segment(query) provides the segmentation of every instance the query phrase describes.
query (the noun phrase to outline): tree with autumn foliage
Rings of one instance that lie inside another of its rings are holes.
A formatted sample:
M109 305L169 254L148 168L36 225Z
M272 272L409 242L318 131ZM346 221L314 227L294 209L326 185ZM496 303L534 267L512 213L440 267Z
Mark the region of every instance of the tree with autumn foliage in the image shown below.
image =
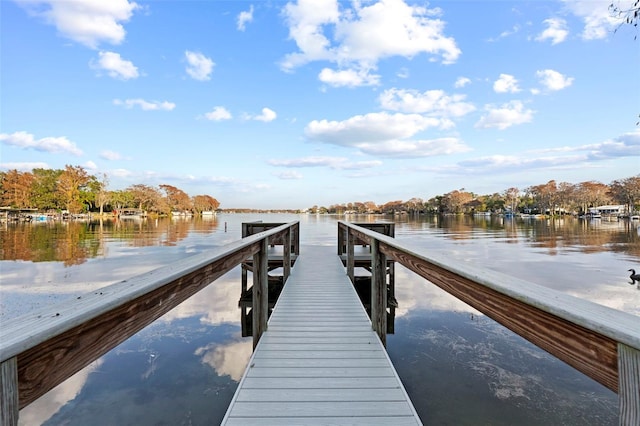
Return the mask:
M192 202L193 207L196 212L200 213L204 211L213 211L217 210L220 204L216 199L208 195L198 195L193 197Z
M32 198L33 184L35 180L33 173L23 172L22 173L15 169L0 174L2 192L0 194L3 206L9 206L15 208L29 208L33 207L32 202Z
M178 188L171 185L166 184L162 184L158 186L165 194L166 205L168 209L168 213L172 211L184 211L191 210L193 207L191 199L186 193Z
M640 175L624 179L613 181L609 186L609 195L618 202L626 206L627 212L631 213L632 212L637 211L637 207L640 202Z
M578 184L575 191L576 195L575 200L580 206L581 211L584 212L588 211L588 208L610 203L611 199L608 186L602 183L595 181L586 181Z
M91 181L92 177L88 174L86 170L79 166L74 166L66 165L64 170L60 175L56 187L56 191L66 209L72 214L81 212L86 210L85 200L87 202L87 186Z
M555 214L555 206L558 202L557 185L555 180L551 180L545 184L542 184L529 187L527 191L532 197L538 207L539 212L543 214L548 211L551 215Z
M474 199L473 193L467 192L463 189L451 191L443 196L443 202L447 212L454 213L463 213L463 206L468 203Z
M162 195L159 190L150 186L142 184L135 184L126 189L130 194L135 207L141 210L156 211L163 211L161 203Z

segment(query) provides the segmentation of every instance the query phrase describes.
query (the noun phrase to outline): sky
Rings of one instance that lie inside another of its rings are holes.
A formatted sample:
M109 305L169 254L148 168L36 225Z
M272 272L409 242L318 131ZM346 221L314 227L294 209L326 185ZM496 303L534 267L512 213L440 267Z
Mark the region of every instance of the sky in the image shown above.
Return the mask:
M458 189L486 195L553 181L575 183L593 180L606 183L640 174L640 36L638 29L623 24L607 10L611 0L513 1L336 1L332 0L260 1L0 0L0 170L64 169L66 165L81 166L116 190L135 184L175 186L190 195L212 195L226 208L294 209L370 200L377 204L416 197L426 199ZM624 8L631 0L612 0Z

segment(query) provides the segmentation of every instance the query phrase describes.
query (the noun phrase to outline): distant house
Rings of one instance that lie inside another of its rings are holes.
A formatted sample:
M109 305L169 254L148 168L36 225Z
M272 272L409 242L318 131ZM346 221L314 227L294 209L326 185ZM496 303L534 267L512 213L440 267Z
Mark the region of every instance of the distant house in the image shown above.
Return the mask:
M594 213L598 213L602 215L616 215L621 214L625 212L625 205L602 205L604 206L592 207L588 209L590 214Z

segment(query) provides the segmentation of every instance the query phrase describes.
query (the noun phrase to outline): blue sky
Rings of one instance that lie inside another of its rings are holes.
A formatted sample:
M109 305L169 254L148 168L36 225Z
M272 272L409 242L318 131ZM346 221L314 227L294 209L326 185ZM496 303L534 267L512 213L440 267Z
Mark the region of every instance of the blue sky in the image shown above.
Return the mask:
M607 8L610 1L470 1L416 2L397 0L339 2L330 0L302 1L258 1L0 0L1 51L0 168L28 171L37 167L61 169L67 164L82 166L96 176L108 175L109 189L123 189L132 184L173 185L192 195L207 194L218 198L222 207L297 208L360 201L384 202L418 197L426 199L461 188L483 195L514 187L523 188L552 180L576 183L593 179L605 183L640 173L640 127L636 126L640 109L640 40L633 40L639 31L612 18Z

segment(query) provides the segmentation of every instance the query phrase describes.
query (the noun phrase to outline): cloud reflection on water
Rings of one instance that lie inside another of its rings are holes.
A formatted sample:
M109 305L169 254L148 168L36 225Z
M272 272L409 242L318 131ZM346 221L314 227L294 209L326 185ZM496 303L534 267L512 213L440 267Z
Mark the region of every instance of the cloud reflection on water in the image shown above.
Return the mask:
M124 343L71 377L27 407L20 412L20 425L36 425L45 423L62 408L81 394L90 376L99 370L107 359L113 369L114 362L126 365L121 374L135 374L142 381L148 381L153 374L166 375L167 366L158 361L167 355L160 349L155 347L164 339L178 339L185 344L206 334L208 329L213 331L223 324L234 325L238 330L225 338L224 342L215 341L195 348L191 353L199 362L212 368L218 376L228 376L237 383L242 376L252 352L252 339L242 338L239 331L240 311L237 306L241 290L239 269L236 268L214 282L201 291L173 309ZM140 371L132 369L132 361L125 362L125 359L136 360L141 355L154 362L146 363ZM196 320L203 327L182 326L182 322ZM114 373L105 373L105 377ZM98 381L103 380L97 376Z
M253 346L252 341L248 339L244 339L244 341L233 342L221 345L213 344L198 348L195 352L195 355L201 357L202 362L211 366L219 376L229 375L234 381L239 382L245 370L253 351Z
M59 385L21 411L18 424L26 426L42 424L57 412L64 405L75 398L81 391L90 375L99 369L103 362L103 358L99 358Z

